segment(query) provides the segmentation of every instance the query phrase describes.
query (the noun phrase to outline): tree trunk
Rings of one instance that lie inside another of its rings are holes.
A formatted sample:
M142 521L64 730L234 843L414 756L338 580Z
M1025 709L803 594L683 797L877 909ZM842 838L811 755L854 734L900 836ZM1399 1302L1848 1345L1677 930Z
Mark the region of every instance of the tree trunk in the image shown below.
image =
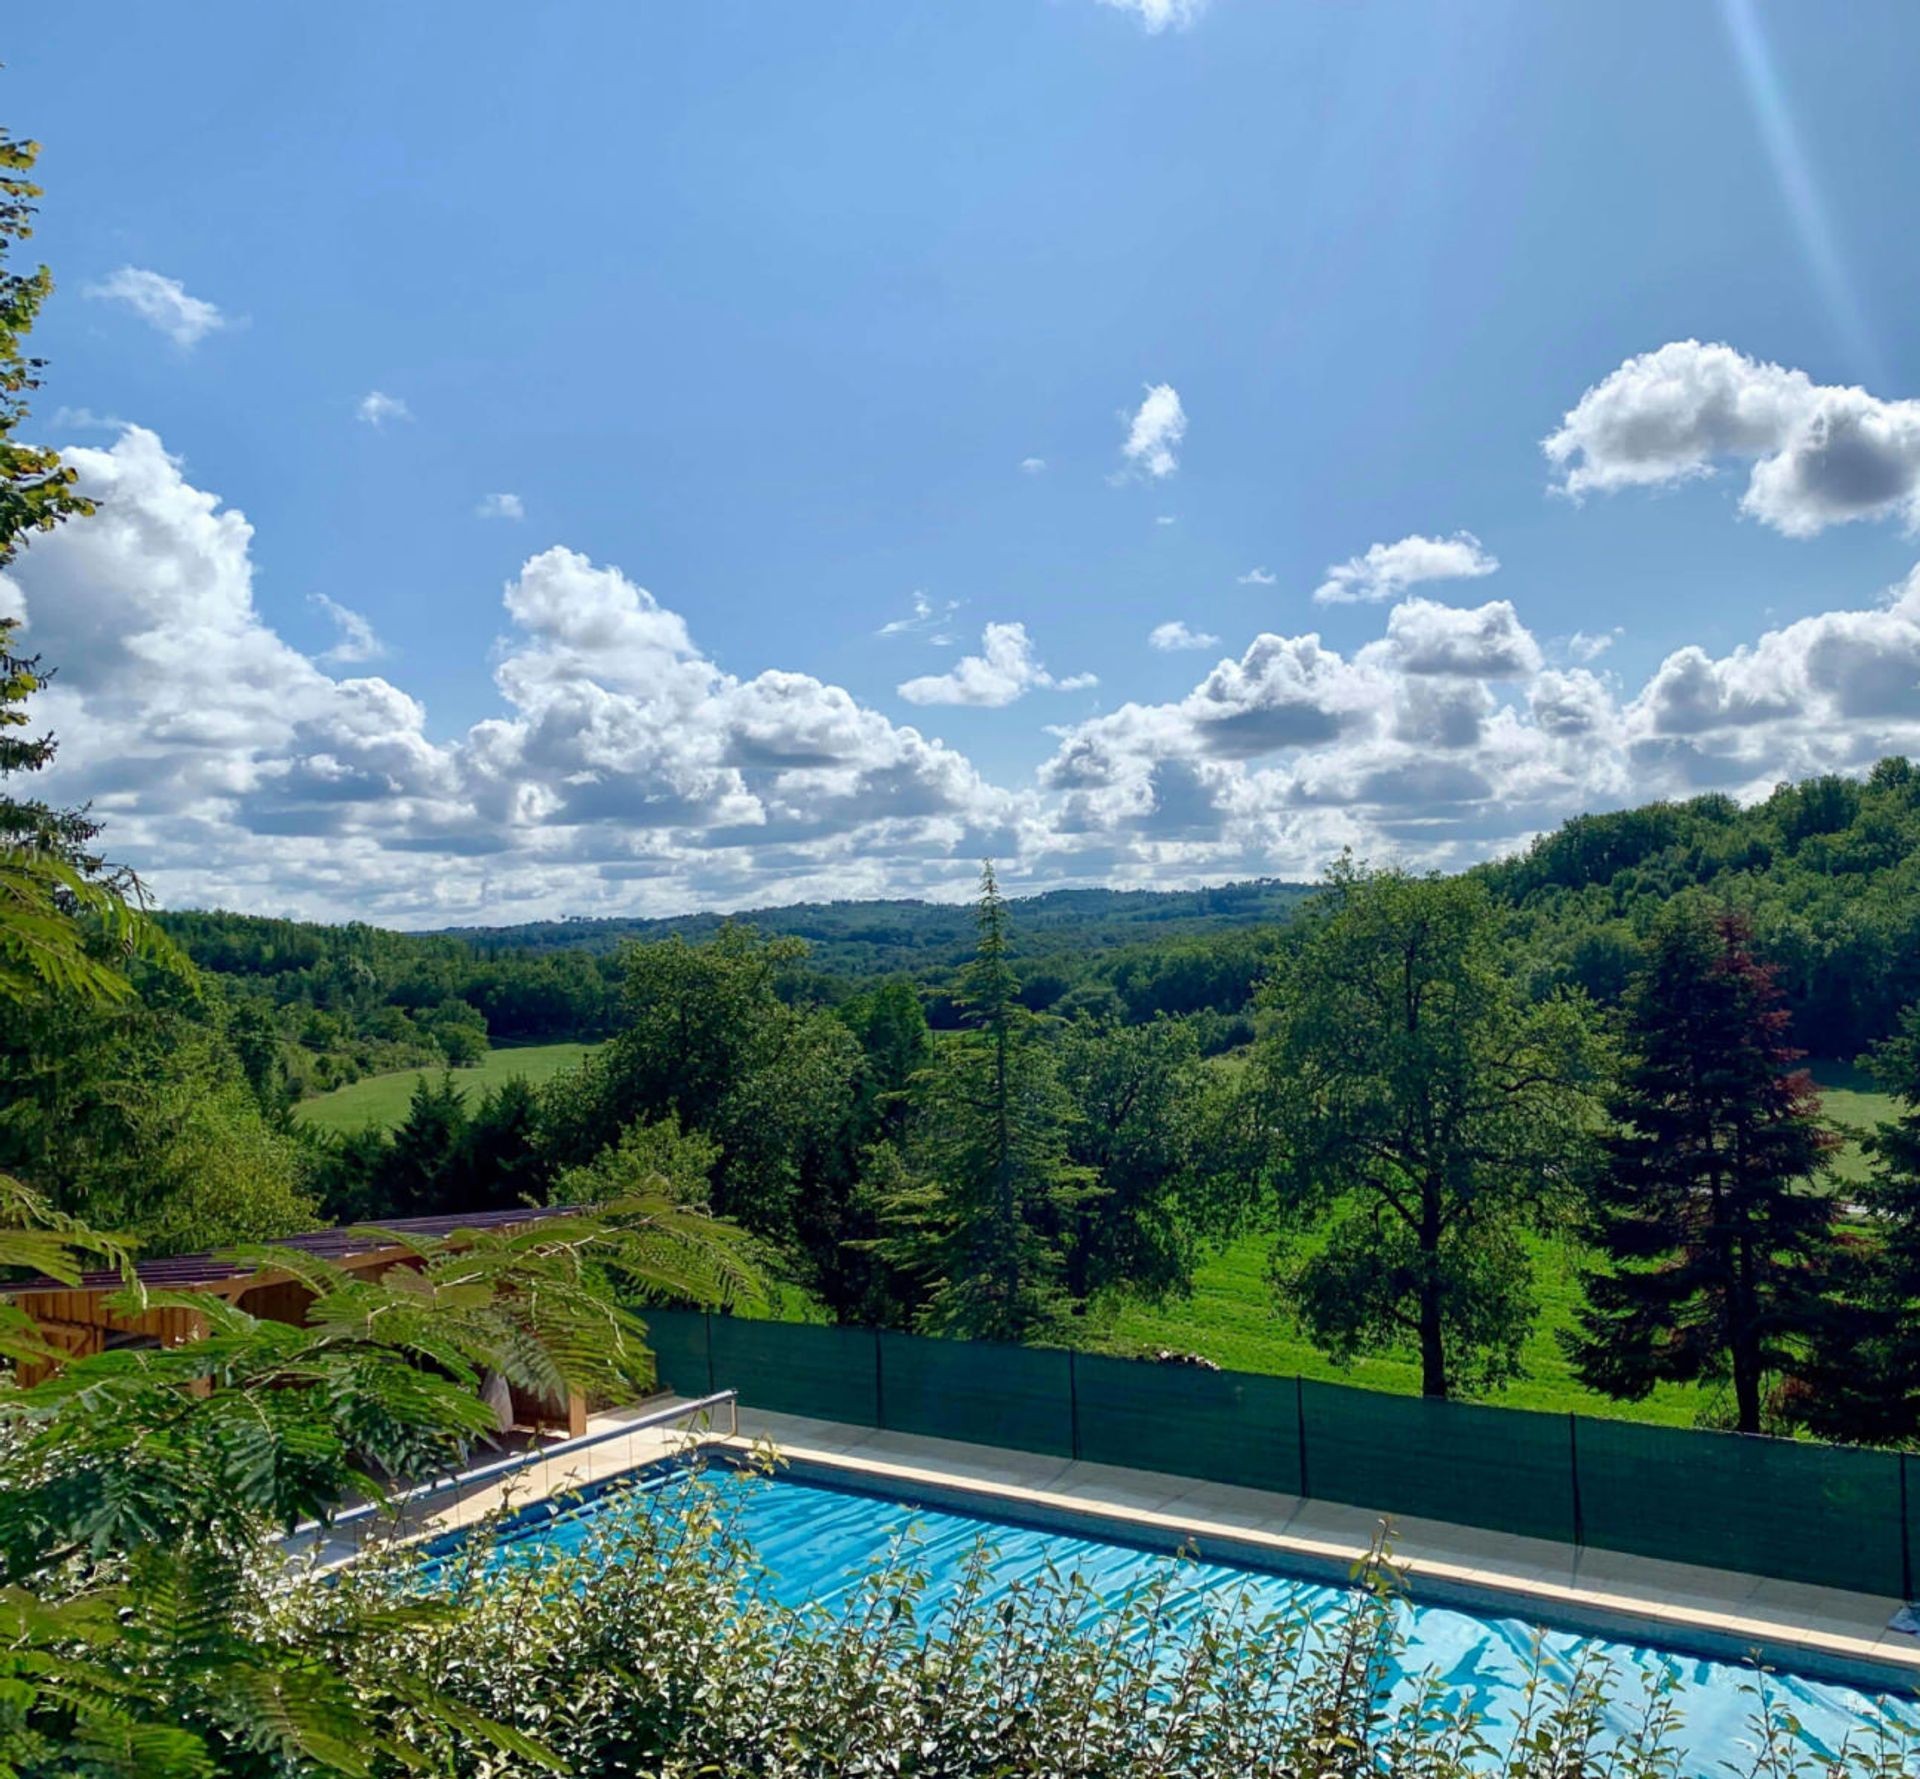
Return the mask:
M1420 1338L1422 1373L1422 1392L1424 1396L1444 1399L1449 1395L1440 1312L1440 1295L1436 1280L1429 1278L1422 1284L1420 1310Z
M1441 1206L1439 1193L1430 1187L1422 1190L1422 1220L1418 1238L1423 1265L1420 1287L1419 1330L1422 1371L1422 1395L1444 1399L1449 1394L1441 1316L1441 1286L1438 1263L1441 1229Z

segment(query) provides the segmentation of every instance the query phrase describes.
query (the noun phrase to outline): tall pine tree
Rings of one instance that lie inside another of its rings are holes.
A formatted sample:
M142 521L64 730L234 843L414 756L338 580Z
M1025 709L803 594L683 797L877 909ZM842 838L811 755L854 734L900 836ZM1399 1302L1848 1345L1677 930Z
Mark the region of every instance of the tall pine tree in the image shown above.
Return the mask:
M1830 1205L1816 1189L1837 1139L1821 1121L1818 1096L1788 1037L1788 1019L1772 970L1755 959L1745 916L1683 910L1663 923L1626 998L1627 1059L1608 1108L1613 1121L1594 1180L1592 1237L1612 1267L1585 1275L1586 1304L1569 1348L1582 1381L1615 1397L1639 1401L1661 1381L1731 1380L1740 1431L1760 1431L1766 1386L1792 1365L1817 1318L1817 1284L1830 1247Z
M1861 1142L1871 1161L1870 1179L1852 1192L1870 1214L1864 1227L1842 1231L1831 1287L1815 1330L1811 1354L1790 1397L1795 1418L1821 1437L1872 1443L1911 1443L1920 1439L1920 1003L1906 1008L1898 1032L1875 1047L1868 1060L1871 1072L1899 1104L1896 1117L1878 1124Z
M1032 1013L1021 1004L1010 954L1007 911L990 863L983 869L976 956L965 972L959 997L967 1026L937 1044L933 1062L914 1083L915 1129L908 1182L889 1195L884 1219L890 1233L877 1245L883 1257L921 1281L925 1294L918 1320L929 1331L979 1338L1020 1341L1042 1330L1066 1309L1061 1276L1067 1218L1095 1187L1091 1171L1070 1161L1067 1138L1074 1110Z

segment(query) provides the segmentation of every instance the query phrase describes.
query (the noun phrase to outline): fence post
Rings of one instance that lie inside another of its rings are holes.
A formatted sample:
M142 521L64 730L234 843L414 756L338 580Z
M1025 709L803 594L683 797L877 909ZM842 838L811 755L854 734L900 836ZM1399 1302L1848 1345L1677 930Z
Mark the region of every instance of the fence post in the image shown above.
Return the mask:
M1068 1351L1069 1369L1069 1394L1070 1450L1072 1460L1078 1462L1080 1457L1080 1437L1078 1424L1077 1359L1075 1351L1071 1347Z
M1296 1374L1296 1430L1299 1462L1300 1494L1303 1499L1310 1498L1311 1493L1307 1438L1304 1411L1304 1384L1300 1374Z
M875 1381L875 1424L877 1429L884 1430L886 1425L884 1397L883 1334L880 1327L873 1328Z
M1899 1489L1901 1562L1902 1572L1902 1599L1910 1604L1914 1599L1909 1502L1908 1455L1904 1452L1899 1455Z
M1580 1477L1577 1426L1578 1416L1570 1411L1568 1416L1569 1450L1573 1529L1573 1542L1577 1549L1585 1544L1583 1503Z

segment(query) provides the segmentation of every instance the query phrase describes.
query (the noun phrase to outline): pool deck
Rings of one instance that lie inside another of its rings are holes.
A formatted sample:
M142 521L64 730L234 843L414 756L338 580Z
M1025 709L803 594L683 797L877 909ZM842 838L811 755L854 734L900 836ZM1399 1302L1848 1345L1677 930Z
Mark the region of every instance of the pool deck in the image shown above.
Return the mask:
M504 1484L494 1480L435 1500L431 1516L408 1529L416 1534L452 1531L500 1510L584 1488L693 1446L738 1457L766 1444L776 1449L784 1474L894 1496L907 1501L1163 1548L1188 1547L1204 1557L1344 1582L1388 1522L1393 1558L1412 1598L1736 1661L1755 1656L1773 1666L1852 1684L1920 1692L1920 1638L1887 1629L1901 1600L1593 1549L1171 1475L743 1409L734 1438L722 1427L694 1435L655 1426L535 1463ZM636 1410L593 1418L589 1435L614 1433Z

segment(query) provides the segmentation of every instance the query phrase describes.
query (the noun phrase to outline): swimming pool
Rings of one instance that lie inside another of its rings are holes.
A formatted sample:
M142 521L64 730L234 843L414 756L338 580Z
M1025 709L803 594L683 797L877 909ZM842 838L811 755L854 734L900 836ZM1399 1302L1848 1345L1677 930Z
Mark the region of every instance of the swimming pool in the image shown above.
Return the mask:
M1159 1576L1171 1575L1173 1616L1189 1624L1207 1609L1245 1599L1257 1613L1300 1612L1319 1620L1338 1616L1353 1598L1349 1589L1135 1545L922 1506L819 1482L745 1474L717 1465L700 1476L765 1566L763 1585L782 1606L835 1608L854 1602L864 1579L904 1534L911 1539L914 1565L928 1576L924 1601L933 1609L960 1587L969 1559L984 1540L994 1551L988 1592L997 1596L1049 1572L1081 1575L1091 1589L1090 1613ZM1682 1775L1721 1774L1751 1738L1754 1674L1738 1666L1403 1598L1392 1607L1404 1640L1388 1684L1409 1695L1428 1674L1474 1702L1498 1732L1510 1727L1535 1659L1562 1681L1595 1655L1612 1662L1624 1682L1608 1723L1618 1735L1632 1735L1646 1692L1664 1681L1674 1689L1682 1715L1673 1743L1685 1753ZM527 1558L588 1547L614 1514L673 1511L678 1470L645 1476L566 1507L537 1509L503 1529L507 1555ZM1895 1722L1920 1736L1920 1703L1782 1673L1768 1677L1769 1689L1797 1719L1808 1751L1826 1756L1873 1723Z

